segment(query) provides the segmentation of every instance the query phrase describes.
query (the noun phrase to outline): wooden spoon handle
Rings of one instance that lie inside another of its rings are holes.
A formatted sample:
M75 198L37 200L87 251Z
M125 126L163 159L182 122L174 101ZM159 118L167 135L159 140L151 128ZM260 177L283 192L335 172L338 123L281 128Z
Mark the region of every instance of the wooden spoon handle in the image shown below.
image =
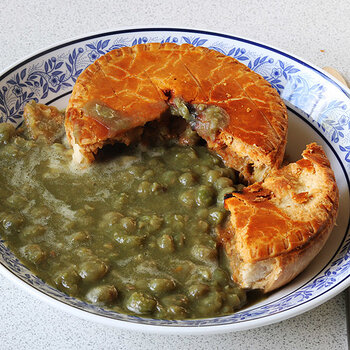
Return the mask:
M346 86L348 86L348 85L343 76L337 70L332 67L328 66L322 68L330 74L335 78Z

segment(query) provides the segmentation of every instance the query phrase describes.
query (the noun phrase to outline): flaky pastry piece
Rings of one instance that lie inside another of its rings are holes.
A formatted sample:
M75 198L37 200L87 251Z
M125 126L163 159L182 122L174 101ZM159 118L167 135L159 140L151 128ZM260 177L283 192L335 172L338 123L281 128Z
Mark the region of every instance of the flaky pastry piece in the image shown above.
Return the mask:
M263 182L257 183L243 189L242 193L233 193L231 198L225 198L225 207L231 212L229 229L221 232L220 236L230 261L234 279L244 288L260 289L267 293L289 282L303 270L319 252L328 238L336 219L338 207L339 195L334 175L329 162L321 146L311 143L302 154L303 158L295 163L290 164L270 174Z
M87 68L76 81L66 112L65 128L68 139L74 150L74 159L79 162L93 162L95 153L107 143L122 142L128 144L136 140L141 128L148 122L158 119L170 106L177 108L176 101L182 100L189 110L195 111L191 125L207 142L208 146L222 156L227 165L239 171L250 183L262 180L270 170L280 167L284 154L286 141L288 118L285 105L275 89L263 78L235 59L204 47L197 47L187 44L179 45L171 43L150 43L116 49L102 56ZM217 122L210 117L214 114L206 113L208 106L216 106L228 118L224 123L222 118L216 129L211 126Z
M40 137L44 139L48 143L52 143L59 140L63 137L65 132L64 127L64 122L65 116L63 112L59 111L56 107L52 106L48 106L43 104L37 103L33 100L25 105L23 113L24 122L30 138L35 140Z

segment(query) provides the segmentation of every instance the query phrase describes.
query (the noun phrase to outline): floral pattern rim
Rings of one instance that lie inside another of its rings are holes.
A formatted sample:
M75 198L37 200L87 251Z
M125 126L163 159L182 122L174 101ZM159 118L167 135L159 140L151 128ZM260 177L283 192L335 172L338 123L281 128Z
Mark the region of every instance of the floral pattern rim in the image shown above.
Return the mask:
M8 121L17 124L21 123L24 104L31 99L46 103L69 93L81 71L101 55L120 47L150 42L162 42L187 43L197 46L205 46L237 59L253 70L264 76L289 104L300 113L302 118L324 138L341 164L349 188L348 174L350 167L350 93L321 72L298 59L262 44L231 36L194 30L155 28L128 30L99 34L63 44L43 52L14 67L0 76L0 122ZM187 326L203 326L233 324L263 318L300 306L338 286L348 278L350 269L350 238L345 236L335 256L320 273L298 289L273 302L246 311L242 311L230 316L210 319L177 321L155 320L129 316L106 310L69 297L44 283L28 271L0 240L0 261L6 268L23 281L45 294L76 308L102 316L125 321L156 325ZM327 100L329 95L334 95L335 99Z

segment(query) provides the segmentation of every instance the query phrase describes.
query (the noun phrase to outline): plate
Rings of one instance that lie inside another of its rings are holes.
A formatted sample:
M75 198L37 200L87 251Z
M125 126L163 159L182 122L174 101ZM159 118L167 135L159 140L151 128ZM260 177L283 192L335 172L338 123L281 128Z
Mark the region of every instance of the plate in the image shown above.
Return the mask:
M263 76L280 94L287 105L289 117L289 128L286 154L291 162L299 159L306 144L315 141L323 146L334 170L340 193L340 206L337 224L324 248L305 271L289 284L256 304L229 316L195 320L158 320L121 314L98 307L68 296L46 284L25 268L0 239L0 272L37 297L79 317L113 326L148 332L186 334L215 333L249 329L277 322L300 314L330 299L350 285L350 234L349 230L350 116L350 90L333 79L327 73L307 62L288 53L258 42L226 34L191 29L169 28L130 28L85 36L50 47L22 60L0 74L0 122L10 122L18 125L22 122L23 106L32 99L61 108L65 108L76 79L85 68L102 55L112 50L141 43L158 42L187 43L197 46L204 46L235 58Z

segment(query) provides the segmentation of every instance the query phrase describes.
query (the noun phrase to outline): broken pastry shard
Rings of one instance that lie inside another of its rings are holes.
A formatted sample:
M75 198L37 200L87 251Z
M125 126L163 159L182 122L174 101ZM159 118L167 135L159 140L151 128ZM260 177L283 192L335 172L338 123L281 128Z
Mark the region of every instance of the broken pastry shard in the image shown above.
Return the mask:
M25 124L27 128L30 138L35 140L40 137L48 143L52 143L61 139L64 135L64 113L60 112L56 107L52 106L47 106L43 104L37 103L33 100L25 104L23 115Z
M245 188L241 193L233 193L231 198L225 199L225 206L231 213L229 229L225 232L221 232L220 236L230 261L234 279L244 288L262 289L265 293L273 290L289 282L301 272L319 252L325 243L334 225L337 215L339 195L334 175L329 162L322 148L313 142L306 149L302 154L303 158L295 163L290 164L270 174L263 182L257 183Z
M203 47L195 47L188 44L178 45L170 43L150 43L121 48L107 53L92 64L79 76L74 87L66 112L65 128L68 139L74 150L75 159L80 162L92 162L97 151L107 143L122 142L128 144L135 139L146 122L157 120L175 99L180 99L191 105L217 106L227 114L228 122L209 137L205 138L209 147L222 156L227 165L237 170L251 183L262 180L270 170L280 167L284 154L288 124L286 108L277 92L266 80L233 58ZM96 109L90 106L94 103L107 112L107 116L102 113L96 113ZM201 123L193 123L200 127Z

